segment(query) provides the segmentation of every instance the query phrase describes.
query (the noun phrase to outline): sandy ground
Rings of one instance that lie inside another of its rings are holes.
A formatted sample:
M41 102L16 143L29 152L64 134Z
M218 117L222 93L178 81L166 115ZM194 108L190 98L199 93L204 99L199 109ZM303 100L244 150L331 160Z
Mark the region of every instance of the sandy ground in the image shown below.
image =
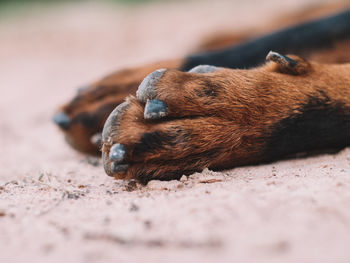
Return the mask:
M195 3L180 2L171 4L159 3L143 7L129 8L82 2L51 9L39 8L0 18L0 139L1 145L0 168L0 262L278 262L327 262L350 263L350 148L335 155L326 155L304 159L283 161L267 165L238 168L221 172L205 171L177 181L166 182L152 181L145 188L130 182L113 180L104 174L100 161L77 153L66 145L60 133L50 121L56 107L74 94L75 88L118 68L146 63L154 60L180 56L193 48L201 36L219 30L248 27L286 10L309 4L311 0L301 0L285 3L276 0L260 1L203 1Z

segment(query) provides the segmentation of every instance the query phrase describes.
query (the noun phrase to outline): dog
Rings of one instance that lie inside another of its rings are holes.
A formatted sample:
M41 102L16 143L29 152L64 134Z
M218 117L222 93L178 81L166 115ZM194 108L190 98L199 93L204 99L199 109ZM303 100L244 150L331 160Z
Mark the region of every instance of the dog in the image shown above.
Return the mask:
M332 148L343 148L350 144L350 66L350 11L348 5L339 4L314 9L285 19L287 27L256 37L249 35L217 37L217 41L211 39L201 46L200 51L181 59L159 62L139 68L122 70L79 90L77 95L68 103L60 108L53 119L64 133L69 144L79 151L96 155L101 148L104 167L107 174L119 179L136 179L144 184L153 179L170 180L201 171L206 167L216 170L226 169L238 166L273 161L300 153L316 151ZM291 21L300 20L301 14L305 21L294 25Z

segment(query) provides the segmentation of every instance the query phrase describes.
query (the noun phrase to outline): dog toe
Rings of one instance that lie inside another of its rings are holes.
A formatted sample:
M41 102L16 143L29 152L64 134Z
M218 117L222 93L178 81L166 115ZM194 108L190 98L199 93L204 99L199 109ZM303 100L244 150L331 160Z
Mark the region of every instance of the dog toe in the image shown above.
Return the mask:
M123 113L125 112L129 105L129 101L125 101L115 108L109 116L106 121L103 129L102 135L102 139L104 144L110 144L110 146L113 142L113 138L117 137L118 133L118 130Z
M144 103L146 103L147 99L152 99L156 98L157 94L156 86L159 81L162 77L163 75L166 71L166 69L159 69L149 74L141 83L136 93L138 100Z

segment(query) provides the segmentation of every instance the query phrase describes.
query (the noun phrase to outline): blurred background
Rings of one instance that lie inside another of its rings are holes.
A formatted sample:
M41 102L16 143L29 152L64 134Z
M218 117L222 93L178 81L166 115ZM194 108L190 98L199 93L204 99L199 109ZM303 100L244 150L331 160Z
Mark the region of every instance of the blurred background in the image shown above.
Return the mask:
M348 177L349 164L348 151L335 160L334 156L284 162L264 166L240 168L232 171L231 180L220 184L205 184L193 183L181 188L129 192L122 189L122 183L106 176L99 161L91 160L71 149L51 119L57 108L75 95L76 89L119 69L143 65L159 60L182 57L196 49L205 37L222 32L248 32L283 15L326 2L321 0L164 0L46 1L12 0L0 1L0 221L0 245L2 262L105 262L118 256L121 262L130 262L129 257L147 263L147 257L175 262L216 262L219 257L224 262L280 262L299 262L302 254L319 260L304 262L349 262L348 246L349 242L349 191L343 187L350 185ZM138 240L163 240L165 245L160 247L140 246ZM123 240L136 240L135 246L124 245ZM180 242L190 240L196 241L192 247ZM206 171L214 176L227 176L223 174ZM66 193L83 193L76 198ZM218 246L205 247L214 240ZM134 202L141 208L129 209ZM91 233L95 234L96 241L91 241ZM341 171L337 176L333 176L336 169Z

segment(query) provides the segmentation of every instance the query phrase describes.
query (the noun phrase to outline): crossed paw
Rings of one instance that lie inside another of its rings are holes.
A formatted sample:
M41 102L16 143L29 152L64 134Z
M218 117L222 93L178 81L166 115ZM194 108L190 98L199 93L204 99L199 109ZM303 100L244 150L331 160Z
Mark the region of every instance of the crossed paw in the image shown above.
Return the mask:
M327 88L323 89L322 66L314 65L296 56L285 56L272 52L267 57L268 63L259 68L248 70L235 70L206 66L199 66L188 72L162 69L154 71L145 78L137 90L136 97L130 96L112 112L105 124L102 137L103 145L102 152L105 171L109 175L118 178L135 178L144 183L152 179L175 179L202 170L207 167L214 169L223 169L246 164L268 161L293 153L313 148L322 137L315 131L311 134L304 134L311 143L298 142L300 133L305 133L305 128L312 129L313 124L303 119L308 117L308 107L326 107L330 95L326 95ZM317 102L314 106L311 98L316 98ZM319 78L317 82L313 82L314 76Z
M139 86L135 96L128 96L125 101L113 110L104 125L102 136L102 154L105 171L108 175L124 179L134 178L144 183L152 179L175 179L202 170L207 167L213 169L224 169L242 165L275 160L293 154L332 147L344 147L350 143L350 78L350 65L326 65L309 62L297 56L285 56L271 51L267 57L267 63L258 68L247 70L235 70L204 65L196 67L188 72L164 69L157 70L148 75ZM88 91L96 96L81 96L91 115L95 116L99 109L115 104L129 89L113 89L110 95L105 89L95 87ZM81 141L85 141L94 133L81 131ZM70 104L73 112L79 99L75 99ZM91 125L95 132L99 132L102 128ZM96 117L100 124L105 119ZM75 125L71 120L70 125ZM114 102L109 105L108 101Z

